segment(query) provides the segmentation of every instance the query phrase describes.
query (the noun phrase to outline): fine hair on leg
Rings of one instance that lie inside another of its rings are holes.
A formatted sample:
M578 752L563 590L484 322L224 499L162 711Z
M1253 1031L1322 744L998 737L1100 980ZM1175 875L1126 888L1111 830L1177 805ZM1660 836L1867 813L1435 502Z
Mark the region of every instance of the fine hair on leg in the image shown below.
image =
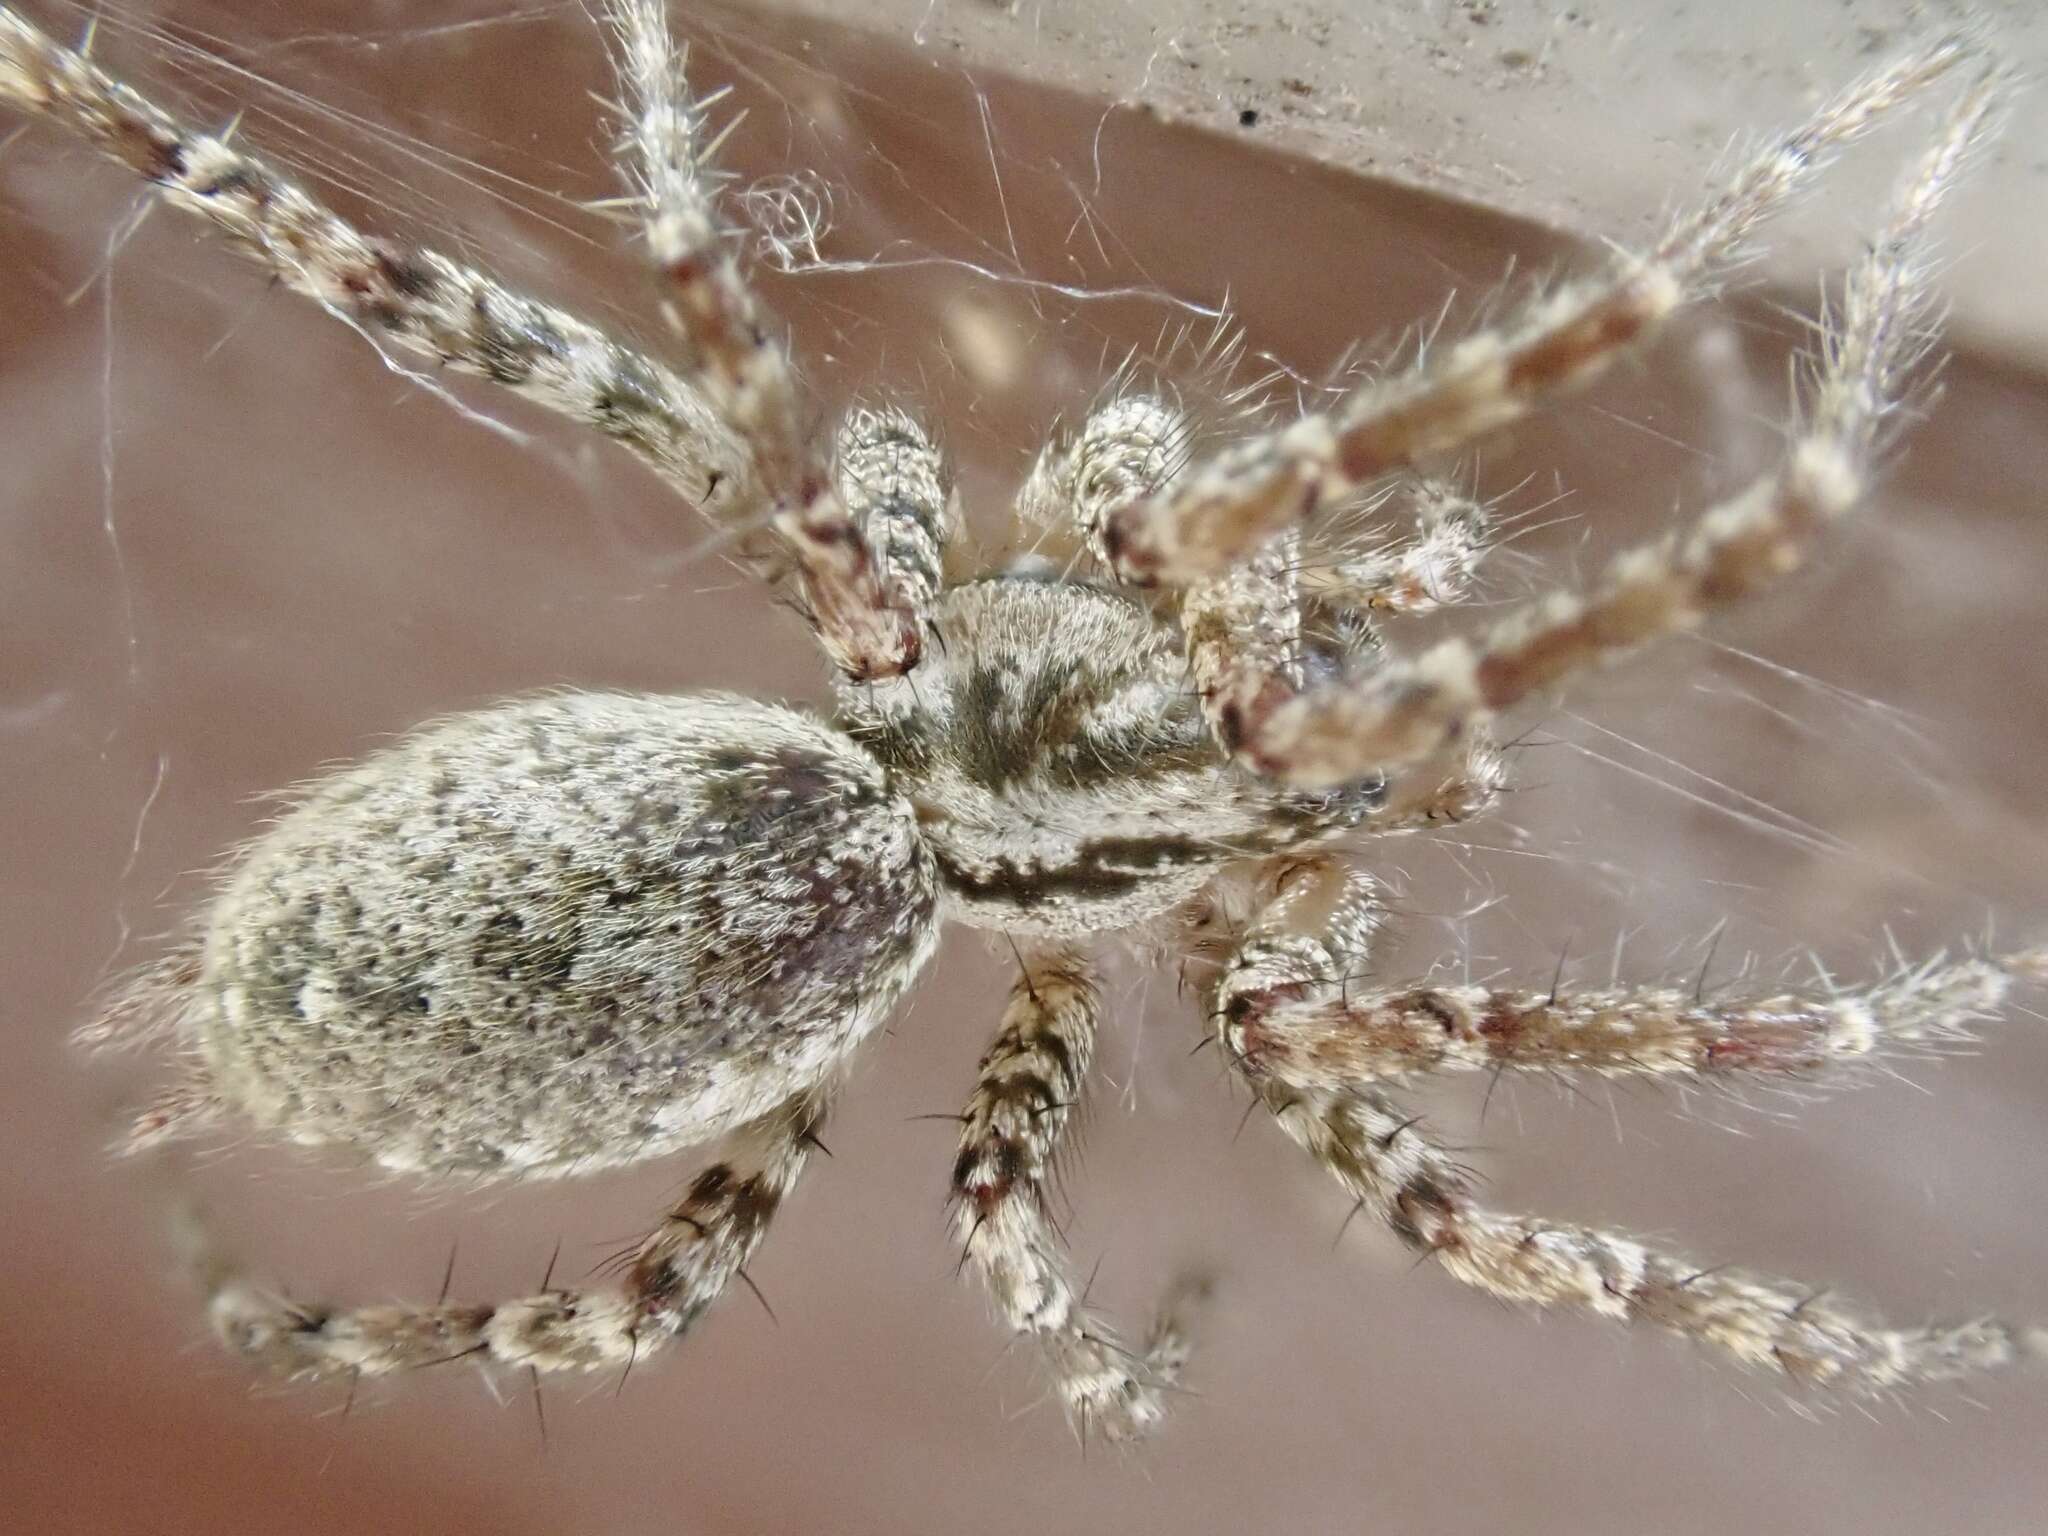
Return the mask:
M524 1368L543 1373L623 1369L682 1335L743 1269L808 1159L824 1109L823 1094L809 1093L736 1133L728 1153L698 1174L658 1228L625 1259L623 1284L602 1290L558 1286L492 1305L439 1300L431 1305L396 1303L347 1308L297 1301L253 1281L202 1245L194 1256L213 1329L230 1350L277 1375L303 1378L377 1376L470 1357L488 1366Z
M1750 596L1795 570L1824 529L1856 507L1866 492L1883 430L1896 411L1906 377L1928 345L1928 220L1963 169L2003 97L2004 75L1990 68L1965 90L1936 141L1901 183L1886 222L1847 278L1837 311L1825 320L1798 424L1779 468L1703 516L1681 537L1626 551L1614 560L1604 580L1585 595L1555 592L1496 625L1476 643L1457 637L1361 678L1339 679L1287 697L1267 688L1244 714L1232 745L1247 764L1293 785L1328 785L1414 760L1547 686L1659 637L1697 627L1710 612Z
M1080 1105L1093 1052L1100 1005L1096 981L1080 954L1050 947L1024 954L999 1033L982 1060L975 1089L964 1116L952 1181L955 1226L966 1262L979 1272L1006 1324L1035 1343L1052 1376L1054 1389L1079 1429L1126 1441L1156 1428L1164 1416L1163 1395L1177 1384L1189 1350L1184 1315L1194 1295L1184 1286L1169 1298L1142 1349L1122 1344L1104 1317L1089 1308L1051 1211L1058 1165Z
M1181 585L1236 563L1261 541L1331 505L1356 486L1463 445L1518 419L1545 398L1593 379L1621 350L1648 337L1687 299L1709 292L1715 279L1742 260L1758 227L1802 191L1833 156L1901 104L1959 67L1984 66L1989 50L1980 38L1960 33L1906 56L1837 95L1797 129L1767 144L1702 206L1673 224L1649 252L1618 254L1607 274L1546 292L1503 324L1433 355L1410 372L1357 390L1328 414L1310 416L1221 452L1153 497L1117 510L1104 534L1110 561L1124 581Z

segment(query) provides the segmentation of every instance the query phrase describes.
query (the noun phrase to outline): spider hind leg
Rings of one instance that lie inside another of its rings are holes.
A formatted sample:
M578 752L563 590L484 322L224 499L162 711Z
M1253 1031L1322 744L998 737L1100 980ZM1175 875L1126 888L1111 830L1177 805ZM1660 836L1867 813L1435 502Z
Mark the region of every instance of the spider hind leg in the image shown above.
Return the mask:
M438 1301L431 1305L393 1303L342 1309L297 1302L253 1282L214 1255L200 1256L211 1326L229 1350L279 1375L304 1378L379 1376L462 1359L547 1373L622 1369L683 1334L744 1267L807 1160L823 1110L822 1096L802 1096L739 1133L740 1147L696 1176L686 1195L628 1261L625 1285L612 1291L546 1287L533 1294L489 1305Z
M1477 1201L1474 1176L1387 1096L1378 1079L1407 1077L1439 1066L1561 1068L1607 1072L1802 1071L1891 1043L1922 1044L1957 1038L2001 1000L2013 979L2042 974L2042 955L2032 950L2008 964L1977 960L1931 965L1861 994L1717 1009L1676 1007L1670 993L1611 994L1596 1000L1452 989L1376 990L1363 973L1377 914L1370 882L1332 859L1273 869L1267 900L1218 974L1211 1020L1227 1057L1280 1127L1403 1242L1462 1281L1508 1301L1573 1306L1622 1321L1649 1320L1793 1382L1859 1395L1976 1374L2040 1349L2048 1335L1990 1319L1903 1329L1863 1315L1816 1290L1733 1268L1700 1266L1618 1233L1491 1211Z
M1856 1397L1971 1376L2008 1365L2022 1354L2040 1355L2048 1335L1989 1318L1900 1329L1839 1302L1826 1291L1731 1267L1700 1265L1621 1234L1488 1210L1475 1200L1472 1177L1410 1117L1377 1091L1301 1091L1267 1079L1255 1088L1279 1125L1408 1247L1436 1260L1456 1279L1508 1301L1543 1307L1570 1306L1619 1321L1647 1321L1716 1348L1744 1366L1777 1374L1790 1385L1818 1387Z

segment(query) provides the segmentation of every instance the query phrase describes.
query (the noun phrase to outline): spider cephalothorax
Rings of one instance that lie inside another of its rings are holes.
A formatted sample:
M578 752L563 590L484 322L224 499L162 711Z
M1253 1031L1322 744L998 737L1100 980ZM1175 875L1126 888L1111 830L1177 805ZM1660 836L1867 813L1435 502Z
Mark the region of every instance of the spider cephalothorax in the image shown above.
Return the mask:
M843 691L848 730L916 803L924 838L938 866L950 916L978 927L1063 937L1130 928L1180 906L1231 860L1301 848L1358 826L1386 797L1378 779L1333 792L1295 790L1234 771L1211 737L1187 680L1178 634L1128 596L1073 583L1012 576L976 580L947 590L933 612L939 652L911 677Z
M454 717L315 785L232 861L184 944L117 995L87 1040L172 1037L188 1067L129 1136L136 1148L238 1122L426 1174L566 1173L734 1139L629 1258L616 1289L553 1288L497 1305L304 1306L209 1263L213 1323L232 1347L288 1375L378 1374L457 1357L546 1371L621 1368L683 1331L744 1265L806 1159L835 1081L927 962L948 919L1011 936L1019 973L965 1113L952 1180L957 1234L1009 1325L1036 1340L1071 1411L1115 1434L1153 1424L1188 1352L1177 1305L1131 1349L1085 1306L1048 1210L1047 1186L1088 1076L1099 1012L1093 949L1118 933L1187 962L1213 1039L1271 1116L1401 1240L1497 1297L1661 1323L1798 1383L1869 1392L2004 1363L2025 1336L2000 1322L1896 1329L1798 1285L1672 1258L1624 1236L1487 1210L1467 1174L1387 1092L1431 1070L1809 1074L1890 1047L1962 1039L2044 955L1928 962L1863 990L1705 999L1672 990L1390 986L1367 970L1376 888L1344 855L1370 836L1483 813L1501 786L1487 723L1551 682L1703 618L1790 571L1825 524L1854 508L1926 324L1926 223L1995 110L2004 80L1979 39L1945 38L1874 73L1766 148L1661 241L1311 415L1196 458L1181 409L1125 386L1043 453L1015 500L1037 555L1005 572L959 573L947 559L958 519L941 454L909 414L863 408L814 443L789 361L730 253L703 161L705 136L656 0L612 0L630 178L678 352L667 364L438 253L366 235L224 138L195 131L0 7L0 100L81 134L347 323L596 427L639 456L807 615L840 680L837 720L725 695L560 694ZM1872 121L1943 80L1959 88L1830 318L1783 461L1674 542L1628 553L1596 584L1402 660L1381 621L1459 600L1487 545L1484 513L1422 468L1585 379L1731 265L1758 224ZM1413 530L1373 555L1308 561L1301 541L1360 487L1384 487Z

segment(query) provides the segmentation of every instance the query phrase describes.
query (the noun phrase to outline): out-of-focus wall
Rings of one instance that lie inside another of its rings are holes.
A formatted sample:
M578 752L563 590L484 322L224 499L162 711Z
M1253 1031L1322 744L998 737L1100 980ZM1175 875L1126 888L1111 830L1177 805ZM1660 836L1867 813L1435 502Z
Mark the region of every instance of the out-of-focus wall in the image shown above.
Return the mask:
M774 7L917 40L934 69L993 69L1259 141L1356 172L1471 201L1581 235L1627 240L1649 234L1660 211L1695 194L1733 142L1791 122L1821 97L1913 40L1973 21L2028 78L2048 78L2048 9L2030 0L1927 4L1922 0L1225 0L1021 0L1012 8L976 0L769 0ZM2048 353L2048 285L2038 281L2038 253L2048 246L2048 90L2026 91L1985 179L1987 194L1948 227L1960 268L1953 289L1956 320L1976 346L2002 356L2035 360ZM1802 282L1819 254L1810 240L1775 243L1763 269ZM1850 171L1844 195L1870 198L1881 185L1870 170Z

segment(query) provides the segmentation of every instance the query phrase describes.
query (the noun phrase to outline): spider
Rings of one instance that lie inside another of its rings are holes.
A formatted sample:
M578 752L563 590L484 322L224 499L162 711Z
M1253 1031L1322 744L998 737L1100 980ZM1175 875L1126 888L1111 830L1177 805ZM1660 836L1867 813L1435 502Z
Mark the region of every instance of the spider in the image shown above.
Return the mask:
M88 1046L174 1043L185 1074L137 1118L129 1152L239 1124L430 1177L562 1176L730 1142L603 1287L554 1286L495 1304L310 1305L208 1259L209 1318L230 1349L284 1376L358 1378L463 1358L540 1373L620 1370L683 1334L743 1269L812 1153L835 1084L928 962L947 920L1009 937L1017 976L964 1113L951 1180L956 1235L1008 1327L1034 1342L1070 1414L1116 1439L1154 1428L1186 1367L1196 1283L1177 1283L1145 1336L1129 1343L1085 1301L1050 1211L1049 1187L1087 1082L1101 1010L1096 953L1111 933L1187 965L1213 1042L1271 1119L1415 1252L1499 1298L1660 1324L1792 1383L1866 1394L1999 1366L2042 1335L1993 1321L1898 1329L1797 1284L1688 1262L1621 1235L1487 1209L1466 1170L1391 1093L1432 1070L1810 1076L1877 1052L1963 1040L2018 981L2048 977L2048 952L1925 961L1863 988L1706 999L1664 986L1591 990L1383 984L1365 970L1382 901L1349 850L1371 839L1482 816L1504 787L1490 721L1574 673L1691 626L1791 572L1824 526L1855 508L1927 332L1929 220L1996 116L2006 79L1979 38L1947 37L1870 74L1765 148L1657 242L1309 415L1194 461L1195 412L1128 383L1042 452L1015 498L1037 556L959 580L946 562L961 516L932 436L900 407L857 408L815 441L791 360L743 276L719 213L705 98L692 98L659 0L612 0L605 14L622 96L624 166L675 354L659 360L436 251L362 232L228 139L195 130L0 6L0 101L85 137L344 323L509 389L616 439L726 535L737 559L802 611L838 680L832 720L731 695L548 694L450 718L315 784L229 863L189 934L80 1032ZM1429 474L1430 465L1587 380L1735 264L1759 225L1870 125L1936 83L1961 82L1823 329L1783 461L1673 542L1631 552L1583 594L1555 593L1479 634L1400 658L1381 631L1463 596L1489 545L1487 512ZM1382 551L1320 564L1304 554L1334 511L1370 487L1410 510L1412 531Z

